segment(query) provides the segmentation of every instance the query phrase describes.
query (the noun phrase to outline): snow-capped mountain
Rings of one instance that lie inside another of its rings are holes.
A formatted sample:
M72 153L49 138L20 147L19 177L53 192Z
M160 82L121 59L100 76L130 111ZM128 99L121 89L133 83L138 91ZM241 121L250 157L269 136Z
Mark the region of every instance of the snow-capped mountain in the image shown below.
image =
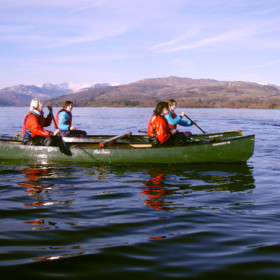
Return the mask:
M90 89L103 87L114 86L119 85L115 83L79 83L71 82L67 83L54 84L47 83L40 85L22 85L22 84L9 87L0 90L0 105L8 106L19 105L29 105L32 98L39 98L44 101L64 95L81 92Z
M116 85L118 84L108 83L82 83L68 82L70 83L65 83L55 84L47 83L40 85L36 86L40 88L44 91L44 92L54 97L54 93L56 92L59 94L56 96L61 96L60 92L64 92L64 94L74 93L87 90L90 89L111 86Z

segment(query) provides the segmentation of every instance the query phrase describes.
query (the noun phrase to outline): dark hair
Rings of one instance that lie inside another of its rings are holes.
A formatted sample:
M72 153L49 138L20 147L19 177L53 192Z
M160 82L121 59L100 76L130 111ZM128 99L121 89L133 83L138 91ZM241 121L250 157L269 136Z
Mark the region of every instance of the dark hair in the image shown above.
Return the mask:
M162 110L165 108L168 109L168 103L163 101L159 102L158 102L154 111L154 114L157 116L162 114Z
M67 108L69 105L73 105L73 102L71 101L65 101L65 104L64 102L63 108Z
M172 99L171 98L168 102L169 106L173 106L172 105L174 102L177 103L176 100Z

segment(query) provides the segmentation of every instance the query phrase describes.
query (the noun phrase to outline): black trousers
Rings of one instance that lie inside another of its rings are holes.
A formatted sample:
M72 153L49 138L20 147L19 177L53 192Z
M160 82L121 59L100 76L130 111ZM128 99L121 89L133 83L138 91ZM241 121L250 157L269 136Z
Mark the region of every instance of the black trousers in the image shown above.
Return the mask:
M87 133L85 131L81 130L70 130L68 131L60 130L60 135L63 137L77 137L82 138L86 137Z
M58 140L56 136L45 137L43 136L37 136L35 137L31 137L26 140L23 141L24 146L25 145L42 146L58 146L59 142L58 144L59 138Z
M163 143L160 144L160 146L179 146L185 144L187 139L189 138L183 133L181 132L176 132L176 133L171 135L171 136L168 140Z
M186 141L188 138L184 133L180 132L176 132L175 134L171 134L171 136L168 140L163 143L160 143L156 137L149 137L149 141L152 145L153 147L168 146L178 146L183 145L187 142Z

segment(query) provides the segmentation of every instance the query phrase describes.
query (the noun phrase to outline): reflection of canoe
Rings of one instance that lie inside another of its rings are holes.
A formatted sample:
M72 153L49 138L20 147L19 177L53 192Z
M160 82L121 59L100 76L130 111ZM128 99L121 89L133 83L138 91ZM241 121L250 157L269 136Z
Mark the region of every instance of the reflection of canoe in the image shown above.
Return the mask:
M122 174L128 171L133 172L138 172L144 186L141 192L142 194L146 195L145 204L148 206L158 210L164 210L166 211L184 209L185 210L200 210L206 205L197 204L196 200L193 205L191 199L179 200L174 199L174 196L184 196L196 192L221 192L225 191L236 192L242 192L255 188L254 182L254 178L252 174L252 168L245 162L239 162L230 164L218 163L193 164L183 165L185 164L175 165L158 164L155 166L145 167L145 165L136 167L137 169L133 170L131 165L128 169L121 168L118 174ZM113 171L117 171L116 167ZM109 171L112 172L112 167ZM148 177L144 175L147 173Z
M100 141L106 139L97 137L96 141L87 142L88 139L73 143L71 140L66 138L71 149L72 155L68 156L61 153L58 147L29 146L23 145L18 141L11 141L7 138L0 140L0 159L5 160L22 160L26 162L39 163L65 162L76 163L87 162L97 164L112 164L135 163L185 163L208 162L235 162L246 161L252 156L254 148L254 135L219 138L204 140L191 140L186 145L178 147L166 147L152 148L147 142L143 136L136 135L129 138L118 140L106 147L100 148Z

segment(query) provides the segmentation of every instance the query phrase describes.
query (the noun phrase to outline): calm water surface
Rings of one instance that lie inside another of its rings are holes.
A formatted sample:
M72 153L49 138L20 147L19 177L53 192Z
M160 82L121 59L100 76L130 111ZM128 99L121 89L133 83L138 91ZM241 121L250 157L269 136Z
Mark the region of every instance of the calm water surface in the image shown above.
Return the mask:
M280 170L278 141L279 137L279 110L188 109L184 110L207 132L242 129L245 134L256 134L255 153L247 163L237 164L158 165L116 166L26 165L0 161L0 234L1 238L0 257L0 276L19 277L23 279L135 279L213 279L280 279L280 189L279 180ZM153 109L146 108L73 108L74 124L92 134L121 134L127 130L137 134L139 128L144 130ZM21 122L28 108L0 108L0 135L12 135L21 130ZM191 127L193 134L200 131L195 127Z

